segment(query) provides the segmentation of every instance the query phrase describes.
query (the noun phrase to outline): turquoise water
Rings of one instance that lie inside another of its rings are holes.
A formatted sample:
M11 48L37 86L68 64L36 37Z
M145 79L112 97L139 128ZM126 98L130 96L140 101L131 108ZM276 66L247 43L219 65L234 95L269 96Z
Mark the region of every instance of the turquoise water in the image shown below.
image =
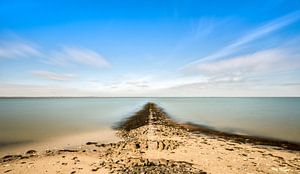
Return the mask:
M291 141L300 142L300 98L36 98L28 99L30 98L15 99L0 99L0 142L28 141L36 141L65 134L89 131L95 129L111 127L116 122L136 111L147 102L151 101L156 103L162 107L175 119L179 121L185 122L189 121L214 127L218 129L230 132L276 138Z

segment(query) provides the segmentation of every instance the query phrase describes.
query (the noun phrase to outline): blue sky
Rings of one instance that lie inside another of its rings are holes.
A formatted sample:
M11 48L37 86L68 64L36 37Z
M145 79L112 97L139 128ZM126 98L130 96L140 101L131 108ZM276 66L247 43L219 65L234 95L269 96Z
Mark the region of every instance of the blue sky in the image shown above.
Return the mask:
M0 0L0 96L300 96L300 1L294 0L246 1L242 3L238 1L118 1L51 1L45 2L33 0L28 1Z

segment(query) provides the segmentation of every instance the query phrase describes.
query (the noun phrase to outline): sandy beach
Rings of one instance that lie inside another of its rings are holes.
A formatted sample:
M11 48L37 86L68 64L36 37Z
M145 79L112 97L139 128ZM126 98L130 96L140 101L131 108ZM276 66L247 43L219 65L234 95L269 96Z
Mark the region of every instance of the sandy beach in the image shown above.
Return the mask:
M101 128L103 129L89 131L82 133L72 134L68 135L64 135L35 142L20 144L14 144L5 146L0 148L0 157L4 156L8 154L21 154L25 152L29 149L33 149L37 151L38 152L42 152L49 149L54 150L58 150L64 148L76 148L89 141L92 141L104 143L109 143L116 142L120 141L120 138L116 136L115 131L110 128Z
M112 173L250 173L300 173L300 145L295 143L265 139L256 137L251 137L228 134L208 129L191 124L181 124L174 121L160 108L155 103L148 103L139 111L132 116L122 121L115 125L113 134L106 133L106 142L101 141L96 138L77 146L62 146L52 149L37 149L29 148L25 151L11 155L5 155L0 160L0 173ZM73 141L74 137L63 141Z

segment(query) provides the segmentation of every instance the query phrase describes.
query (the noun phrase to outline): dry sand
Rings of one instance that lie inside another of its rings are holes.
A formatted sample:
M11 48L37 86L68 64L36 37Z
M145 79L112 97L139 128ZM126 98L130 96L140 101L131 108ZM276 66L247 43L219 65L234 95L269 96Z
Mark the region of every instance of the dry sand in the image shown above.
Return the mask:
M196 134L186 129L173 121L159 108L155 104L149 103L142 110L118 125L116 133L122 140L115 143L109 143L89 142L84 145L67 149L42 151L36 152L32 150L22 155L16 155L6 156L1 159L0 168L0 173L108 173L300 173L300 156L299 145L291 144L284 145L283 147L262 145L258 145L252 141L244 143L246 141L237 141L236 137L227 137L223 135L214 135L199 133Z

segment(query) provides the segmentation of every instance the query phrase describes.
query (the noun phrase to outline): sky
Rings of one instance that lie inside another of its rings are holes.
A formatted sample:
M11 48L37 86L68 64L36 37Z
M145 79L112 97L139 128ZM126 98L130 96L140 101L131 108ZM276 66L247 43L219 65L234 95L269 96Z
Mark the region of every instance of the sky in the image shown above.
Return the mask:
M233 1L164 0L138 1L128 0L76 1L0 0L0 96L26 96L30 97L51 96L88 96L111 97L141 96L156 97L160 96L173 97L213 97L300 96L300 0L271 0Z

